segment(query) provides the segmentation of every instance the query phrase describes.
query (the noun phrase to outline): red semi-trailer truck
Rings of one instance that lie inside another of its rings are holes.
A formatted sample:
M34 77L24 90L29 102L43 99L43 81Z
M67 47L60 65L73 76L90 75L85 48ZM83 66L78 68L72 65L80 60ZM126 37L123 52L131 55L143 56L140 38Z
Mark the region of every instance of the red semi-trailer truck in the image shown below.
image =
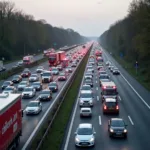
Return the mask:
M61 64L62 60L64 60L65 57L66 59L65 51L57 51L59 52L50 53L49 58L49 66L56 66L60 64Z
M0 94L0 150L6 150L10 149L15 148L18 146L20 139L20 137L22 133L22 117L21 100L21 95L19 94L10 94L6 93L8 94Z

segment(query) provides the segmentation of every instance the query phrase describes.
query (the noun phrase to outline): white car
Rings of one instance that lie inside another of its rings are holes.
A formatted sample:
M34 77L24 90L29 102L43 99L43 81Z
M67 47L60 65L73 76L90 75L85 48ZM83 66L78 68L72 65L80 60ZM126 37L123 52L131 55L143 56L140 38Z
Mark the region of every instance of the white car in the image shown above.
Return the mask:
M95 135L96 133L92 124L86 123L82 123L84 124L79 124L79 125L75 133L75 145L79 147L90 147L95 145Z
M34 88L30 86L31 87L25 87L23 92L22 93L22 98L33 98L36 94L36 92L35 88Z
M8 86L4 89L3 93L10 93L8 94L12 93L16 93L17 90L15 86Z
M19 90L17 91L23 91L24 89L24 88L29 86L29 82L27 81L21 81L18 85L17 89Z
M40 101L30 101L27 106L25 110L26 115L37 114L39 114L42 110L42 105Z
M91 108L87 108L89 107L85 108L81 108L80 113L80 117L92 117L92 112Z
M39 66L36 70L37 73L42 73L44 71L44 67L43 66Z
M39 80L39 78L37 74L31 74L31 76L29 78L29 82L35 82Z

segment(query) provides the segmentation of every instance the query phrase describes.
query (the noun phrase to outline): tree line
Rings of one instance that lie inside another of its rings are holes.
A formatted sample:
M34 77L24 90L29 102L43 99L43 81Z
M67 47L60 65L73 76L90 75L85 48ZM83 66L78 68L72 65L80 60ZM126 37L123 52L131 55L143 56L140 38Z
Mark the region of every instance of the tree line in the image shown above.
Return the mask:
M53 47L56 49L63 46L68 45L68 46L81 43L87 41L87 38L82 36L78 33L71 29L66 29L55 27L49 24L44 20L35 20L33 16L25 13L21 11L16 8L14 3L7 1L1 1L0 4L0 60L5 57L5 60L11 60L18 56L21 56L29 54L35 54L40 50L49 49L47 48Z
M149 70L150 66L150 60L149 56L150 52L150 0L133 0L129 7L128 15L123 19L116 22L115 24L111 25L109 29L102 34L99 38L100 43L106 48L110 51L116 56L124 58L124 60L130 62L134 64L135 61L138 61L141 67L144 67ZM150 75L150 71L149 71L149 75Z

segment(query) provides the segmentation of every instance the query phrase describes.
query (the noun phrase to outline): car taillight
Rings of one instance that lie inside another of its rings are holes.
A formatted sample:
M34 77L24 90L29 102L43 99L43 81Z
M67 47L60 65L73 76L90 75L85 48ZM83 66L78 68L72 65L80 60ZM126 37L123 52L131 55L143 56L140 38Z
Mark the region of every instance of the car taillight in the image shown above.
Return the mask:
M113 86L113 89L116 89L116 86Z
M101 87L104 89L106 89L106 86Z
M116 107L117 111L119 108L118 104Z
M105 104L104 107L105 111L107 108L107 106Z

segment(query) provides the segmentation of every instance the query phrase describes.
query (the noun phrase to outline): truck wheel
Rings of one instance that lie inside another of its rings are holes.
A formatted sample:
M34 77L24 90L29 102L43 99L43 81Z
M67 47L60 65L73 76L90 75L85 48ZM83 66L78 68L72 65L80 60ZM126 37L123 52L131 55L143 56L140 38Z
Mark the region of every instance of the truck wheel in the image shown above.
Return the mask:
M20 142L20 138L19 136L16 140L16 148L19 144Z

